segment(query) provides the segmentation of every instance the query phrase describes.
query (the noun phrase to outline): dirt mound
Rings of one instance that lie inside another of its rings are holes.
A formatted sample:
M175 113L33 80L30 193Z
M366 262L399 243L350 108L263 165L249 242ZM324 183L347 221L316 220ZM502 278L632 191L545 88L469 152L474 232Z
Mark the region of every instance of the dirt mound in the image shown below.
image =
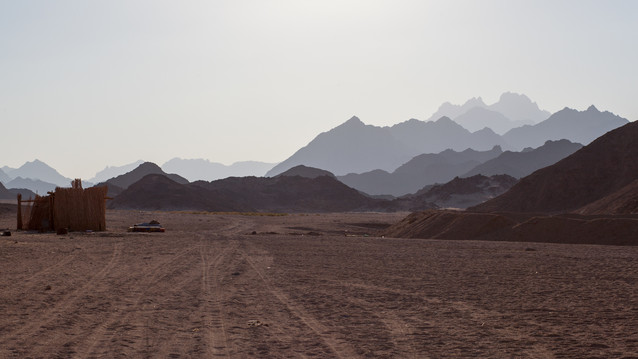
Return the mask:
M525 214L499 213L485 213L446 211L426 211L411 214L403 220L380 233L385 236L400 238L424 238L458 240L480 240L559 243L577 244L634 245L638 245L638 216L585 216L565 215L549 216Z
M539 170L521 180L506 193L496 198L474 207L470 210L484 212L533 212L556 213L572 211L605 197L638 179L638 142L638 122L634 122L609 132L575 153L553 165Z

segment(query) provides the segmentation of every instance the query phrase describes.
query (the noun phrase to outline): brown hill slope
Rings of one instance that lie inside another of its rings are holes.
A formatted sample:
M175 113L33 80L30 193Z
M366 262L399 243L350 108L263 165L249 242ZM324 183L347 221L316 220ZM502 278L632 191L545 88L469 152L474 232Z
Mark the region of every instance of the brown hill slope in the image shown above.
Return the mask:
M382 231L380 235L397 238L411 238L461 240L474 240L540 242L578 244L632 245L638 245L638 216L589 216L563 215L549 216L528 214L498 213L485 213L450 211L432 210L412 213L400 222Z
M522 179L507 192L500 196L470 209L481 212L534 212L555 213L572 211L604 197L622 188L638 178L638 126L638 122L632 122L605 134L577 152L553 165L539 170Z
M589 215L600 214L638 214L638 180L635 181L615 192L583 207L576 211L577 213Z

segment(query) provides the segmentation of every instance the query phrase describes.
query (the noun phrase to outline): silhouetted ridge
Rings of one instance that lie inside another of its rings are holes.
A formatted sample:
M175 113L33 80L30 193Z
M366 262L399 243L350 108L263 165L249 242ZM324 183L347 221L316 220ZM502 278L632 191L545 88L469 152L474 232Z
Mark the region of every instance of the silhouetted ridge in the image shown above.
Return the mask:
M485 212L505 211L520 212L563 212L572 211L607 196L638 179L638 128L638 122L633 122L607 133L568 157L551 166L543 168L520 180L511 190L500 196L475 207L473 210Z
M195 210L218 211L250 211L254 208L241 205L229 196L217 191L204 189L200 187L176 182L162 174L149 174L131 185L107 204L109 208L126 209L165 210Z
M542 146L535 149L528 148L524 151L518 152L507 151L501 154L497 157L489 160L475 167L462 176L467 177L479 174L487 175L506 174L518 178L524 177L539 169L553 164L577 151L583 147L581 144L573 143L567 140L560 140L558 141L548 141Z
M322 176L326 176L334 178L335 176L331 172L316 168L302 165L299 165L288 170L276 176L276 177L285 176L299 176L309 178L314 178Z
M163 175L178 183L184 184L190 182L179 175L165 173L159 166L151 162L144 162L132 171L108 180L105 184L110 185L114 185L120 188L125 189L134 183L138 181L147 175L152 174L158 174Z

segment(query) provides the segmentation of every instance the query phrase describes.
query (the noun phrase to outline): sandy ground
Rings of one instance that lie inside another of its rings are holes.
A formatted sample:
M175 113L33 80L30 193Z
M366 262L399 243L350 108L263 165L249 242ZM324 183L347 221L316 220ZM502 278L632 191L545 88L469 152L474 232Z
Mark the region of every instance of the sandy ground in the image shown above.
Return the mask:
M627 247L530 243L390 239L374 237L375 231L401 219L405 214L352 214L290 215L284 217L108 211L107 233L73 233L61 236L20 232L0 239L0 358L241 358L245 357L338 358L368 357L381 358L502 357L533 358L638 358L638 247ZM162 234L137 234L124 231L129 224L157 218L168 230ZM6 214L0 218L0 228L15 226L15 218Z

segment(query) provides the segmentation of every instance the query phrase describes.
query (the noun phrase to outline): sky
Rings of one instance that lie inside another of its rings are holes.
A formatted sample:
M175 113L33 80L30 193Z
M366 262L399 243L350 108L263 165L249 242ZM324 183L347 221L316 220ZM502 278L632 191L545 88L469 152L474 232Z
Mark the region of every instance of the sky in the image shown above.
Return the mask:
M487 104L495 103L503 92L523 93L551 113L566 107L584 110L592 104L633 121L638 119L638 35L638 1L626 0L446 0L338 1L272 0L243 1L89 0L0 0L0 166L16 167L38 158L68 177L90 178L107 166L119 166L141 159L161 164L175 157L204 159L225 164L246 160L281 162L322 132L328 131L356 115L366 124L389 126L413 118L427 120L443 102L461 104L473 97L482 97Z

